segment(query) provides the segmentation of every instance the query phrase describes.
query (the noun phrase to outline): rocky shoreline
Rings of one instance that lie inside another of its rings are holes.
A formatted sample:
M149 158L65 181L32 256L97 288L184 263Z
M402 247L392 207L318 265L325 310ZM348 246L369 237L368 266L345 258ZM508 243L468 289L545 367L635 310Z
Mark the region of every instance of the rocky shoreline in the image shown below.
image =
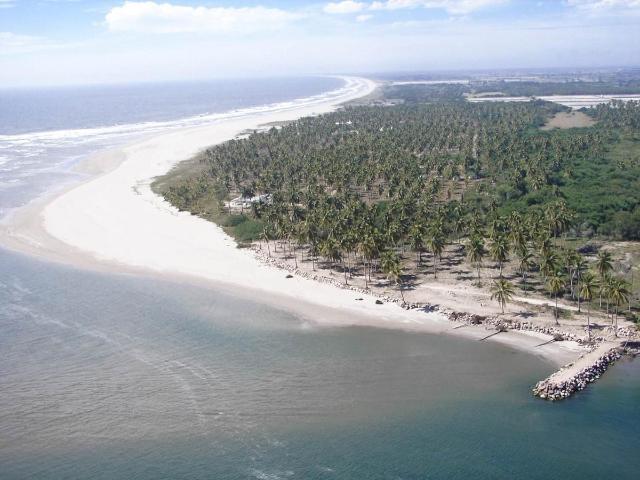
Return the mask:
M567 366L545 379L537 383L532 390L534 395L550 401L561 400L567 398L576 392L583 390L589 384L600 378L609 367L611 365L621 358L621 354L616 346L600 356L589 366L572 375L568 380L560 381L555 381L555 377L571 366Z
M438 311L452 322L463 323L457 327L468 325L484 325L493 329L496 333L509 330L529 331L548 335L553 338L548 341L574 341L585 348L585 355L591 354L607 340L601 336L593 336L589 342L587 330L583 336L554 327L537 325L531 322L500 318L496 316L486 316L444 309L438 305L407 303L399 299L347 284L332 278L302 270L269 255L258 245L254 244L250 246L255 258L261 263L287 272L289 277L294 275L311 280L332 285L339 288L376 297L376 303L392 302L405 309L418 309L426 312ZM570 379L559 382L554 378L574 367L575 363L563 366L560 370L536 384L533 390L534 395L547 400L558 400L566 398L583 389L602 375L611 364L615 363L625 351L634 355L639 354L637 349L626 350L620 346L616 346L594 360L591 364L572 375ZM623 327L618 327L618 338L637 339L637 333ZM607 327L607 331L613 332L613 327Z

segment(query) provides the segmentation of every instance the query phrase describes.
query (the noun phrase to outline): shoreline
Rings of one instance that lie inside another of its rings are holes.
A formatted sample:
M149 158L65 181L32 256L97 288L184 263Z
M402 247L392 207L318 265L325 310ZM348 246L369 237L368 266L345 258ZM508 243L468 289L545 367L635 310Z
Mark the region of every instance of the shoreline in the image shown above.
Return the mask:
M376 305L376 295L357 293L297 276L288 279L281 270L260 263L249 251L241 249L217 225L185 212L180 212L150 190L150 182L209 146L229 140L245 132L271 122L290 121L301 117L329 112L346 102L370 94L375 88L374 82L364 79L348 79L356 85L345 93L334 98L273 111L250 114L241 118L234 117L203 127L174 130L91 156L77 168L94 176L89 180L33 202L14 213L2 227L0 242L7 249L86 269L130 274L159 275L164 278L207 285L295 313L319 325L334 326L364 326L401 329L436 334L447 333L478 340L490 333L486 326L472 326L454 331L451 320L443 313L406 310L392 302ZM531 332L512 330L488 340L528 352L559 366L578 359L587 350L570 341L536 348L547 337Z

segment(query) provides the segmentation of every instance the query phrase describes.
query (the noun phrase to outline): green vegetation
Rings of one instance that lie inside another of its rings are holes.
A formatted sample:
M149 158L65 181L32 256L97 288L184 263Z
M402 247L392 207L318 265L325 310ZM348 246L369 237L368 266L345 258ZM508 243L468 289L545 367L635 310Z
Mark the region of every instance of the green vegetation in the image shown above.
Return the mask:
M189 211L219 225L239 242L250 242L258 238L265 228L262 220L254 215L239 213L234 213L224 207L224 201L229 192L224 186L216 182L211 184L205 173L205 167L200 156L199 156L194 159L180 164L166 175L155 180L152 184L152 189L180 210Z
M556 320L560 314L557 302L563 295L579 304L595 295L594 285L585 291L580 284L589 266L579 248L589 238L640 239L640 102L605 105L585 111L598 121L593 127L543 131L539 127L565 107L541 101L522 103L468 103L461 100L460 86L410 86L386 92L388 98L402 94L403 104L388 106L353 106L321 117L307 118L208 149L198 159L188 175L174 172L153 186L177 207L218 222L241 241L259 240L276 241L296 259L296 248L315 264L319 257L343 273L345 283L355 276L363 276L366 286L380 272L399 287L401 296L422 270L424 253L430 255L429 271L435 278L456 244L461 251L460 263L465 256L481 281L482 262L491 259L499 273L494 278L495 297L503 307L513 291L503 274L504 267L515 261L517 282L524 292L546 290L556 301ZM599 274L598 295L606 298L608 312L615 318L629 299L629 289L620 283L622 278ZM224 202L235 197L250 198L257 194L270 194L269 200L238 209ZM402 261L409 251L412 265Z

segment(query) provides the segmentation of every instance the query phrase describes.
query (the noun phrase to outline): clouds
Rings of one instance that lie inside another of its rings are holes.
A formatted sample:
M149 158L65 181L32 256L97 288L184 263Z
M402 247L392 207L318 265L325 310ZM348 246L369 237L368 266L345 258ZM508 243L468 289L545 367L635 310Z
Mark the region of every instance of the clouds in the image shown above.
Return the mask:
M0 49L10 48L15 47L22 47L31 45L37 43L41 41L38 37L25 35L20 35L9 32L0 32Z
M506 3L509 0L379 0L368 3L348 0L336 3L332 2L325 5L324 10L325 13L334 14L358 13L364 10L381 11L391 11L421 8L443 10L452 15L465 15L481 9Z
M308 17L318 17L319 14L348 16L357 23L364 23L371 19L374 11L382 13L399 10L418 9L435 9L444 11L453 16L467 15L481 9L505 3L507 0L380 0L369 2L346 0L326 3L320 8L313 8L309 5L300 10L261 6L227 7L196 5L185 5L167 2L150 1L126 1L122 4L111 8L104 19L104 23L110 31L160 34L185 33L244 34L277 30ZM9 2L14 0L0 0L0 2ZM598 0L602 1L623 1L621 0Z
M584 9L596 11L597 10L603 11L608 10L621 10L636 9L640 10L640 0L567 0L568 5Z
M356 13L361 11L368 6L364 2L360 2L349 0L338 2L331 2L325 5L323 9L324 12L330 14L343 14Z
M105 17L105 22L109 30L116 32L161 33L251 33L278 29L300 18L300 14L276 8L268 8L260 6L250 7L222 7L186 6L167 3L157 3L152 1L140 2L127 1L120 6L112 8Z
M26 35L5 31L0 31L0 56L18 55L44 51L59 50L68 46L66 44L56 43L39 36Z
M100 82L139 80L196 79L224 76L243 76L375 71L529 67L623 65L640 64L640 32L637 23L640 0L299 0L244 0L240 3L232 0L111 0L105 11L104 0L85 0L82 8L68 0L40 0L36 2L0 0L0 5L15 5L0 11L0 85L22 85L25 81L45 83Z

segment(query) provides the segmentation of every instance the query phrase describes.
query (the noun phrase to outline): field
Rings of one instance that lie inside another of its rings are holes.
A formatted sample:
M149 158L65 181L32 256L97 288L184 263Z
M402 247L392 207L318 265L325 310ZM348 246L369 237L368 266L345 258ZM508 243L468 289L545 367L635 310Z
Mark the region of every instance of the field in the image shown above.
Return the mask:
M541 129L542 130L562 129L579 128L591 127L596 123L591 117L584 113L579 111L572 111L570 112L558 112L549 120L545 124Z

